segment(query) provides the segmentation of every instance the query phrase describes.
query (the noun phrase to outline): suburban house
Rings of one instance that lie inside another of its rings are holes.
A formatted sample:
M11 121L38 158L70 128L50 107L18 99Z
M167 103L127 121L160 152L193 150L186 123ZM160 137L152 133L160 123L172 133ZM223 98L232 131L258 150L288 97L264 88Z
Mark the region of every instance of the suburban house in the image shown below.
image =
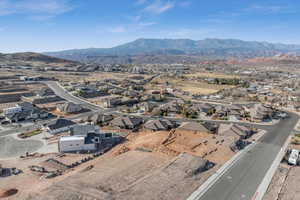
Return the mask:
M72 127L76 125L76 123L70 120L64 119L65 118L60 118L56 120L47 124L44 126L44 130L45 130L51 134L55 134L63 132L66 132L70 130L71 128Z
M237 121L242 119L240 111L236 110L230 110L228 114L227 112L228 120L233 121Z
M85 136L89 134L90 133L99 134L100 132L100 130L98 126L96 126L89 124L79 124L81 125L76 125L70 128L70 135L73 136Z
M206 103L202 104L192 104L189 108L189 110L196 112L200 115L205 115L203 116L210 114L211 114L215 111L214 106Z
M147 129L154 131L170 130L171 129L176 127L176 123L166 119L159 119L155 120L151 120L147 121L144 125L144 128Z
M132 116L127 116L125 117L119 117L112 120L110 124L113 126L120 127L118 128L125 129L134 129L139 127L144 122L143 118Z
M107 94L102 91L100 91L93 87L89 87L89 86L87 87L81 87L76 89L77 94L82 97L86 98L90 98L102 96L106 95Z
M210 130L209 130L204 126L200 123L196 122L183 122L177 129L176 131L185 132L185 131L189 132L198 133L211 133Z
M134 90L128 90L124 92L123 91L123 95L129 97L134 98L139 96L140 95L139 92L138 92Z
M112 108L121 104L122 102L121 98L120 97L116 97L114 98L106 98L103 104L104 104L104 107L108 108Z
M249 111L248 109L251 119L251 120L256 121L263 121L267 119L270 119L272 115L273 111L272 108L261 104L255 104L254 106L250 107Z
M45 87L43 88L37 92L37 95L41 97L47 96L51 96L55 95L54 91L51 89L47 87Z
M162 111L170 113L179 113L181 112L181 108L182 108L181 104L177 103L177 101L173 101L168 103L167 103L161 106L160 109Z
M245 126L240 125L236 124L221 124L218 129L217 134L221 136L232 136L239 139L246 139L250 137L254 134L254 131L251 129Z
M70 132L70 136L66 136L60 137L58 145L59 147L59 151L63 153L82 152L95 152L109 148L110 148L119 143L123 139L120 136L112 133L102 133L97 126L90 125L86 124L88 125L77 125L71 128Z
M213 122L212 122L207 121L202 124L202 125L212 133L215 134L217 132L219 125L217 123Z
M77 113L81 112L83 109L81 105L72 103L73 102L68 102L66 103L57 105L57 110L60 112L68 114Z
M138 111L142 113L147 112L152 112L156 105L156 104L148 102L144 102L134 105L134 108L138 110Z
M215 115L219 117L222 117L227 116L230 111L229 108L226 107L222 105L217 105L215 108L215 113L216 113Z
M109 123L112 119L113 121L113 115L109 114L95 113L92 114L88 116L81 120L87 122L91 122L95 124L104 124Z
M115 88L108 90L109 95L110 94L120 95L125 91L123 89Z
M11 123L17 122L25 120L31 120L44 119L49 117L49 113L35 106L28 102L18 103L15 107L4 109L4 115L7 121L8 121Z
M87 138L87 140L85 136L65 136L59 138L58 146L59 152L64 153L80 152L85 151L89 152L90 151L96 151L96 141L92 139L95 139L93 138Z

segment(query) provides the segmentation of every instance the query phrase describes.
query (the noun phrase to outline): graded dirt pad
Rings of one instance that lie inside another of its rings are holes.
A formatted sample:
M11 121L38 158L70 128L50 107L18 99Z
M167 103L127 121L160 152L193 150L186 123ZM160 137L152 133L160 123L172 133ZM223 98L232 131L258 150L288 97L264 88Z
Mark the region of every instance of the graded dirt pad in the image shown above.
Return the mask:
M222 164L231 158L235 153L231 151L230 146L233 142L234 138L230 137L226 137L204 133L196 133L192 131L186 131L176 130L175 132L173 131L144 132L140 132L138 135L132 133L128 138L128 142L123 145L130 150L143 149L161 153L171 156L176 156L182 153L190 153L188 154L199 156L218 164Z
M105 200L112 199L129 200L138 200L143 199L152 200L162 199L166 200L170 199L175 200L185 199L214 171L200 172L205 162L199 157L193 156L186 154L181 154L177 157L171 160L155 153L131 151L112 158L113 159L102 160L95 165L92 169L84 173L79 173L51 186L52 187L24 199L29 200L40 200L42 196L44 200L79 200L83 199L88 200Z
M6 137L0 137L0 158L5 158L16 157L22 155L23 155L27 152L32 152L36 151L43 146L43 143L39 141L33 140L18 140L12 137L8 136Z

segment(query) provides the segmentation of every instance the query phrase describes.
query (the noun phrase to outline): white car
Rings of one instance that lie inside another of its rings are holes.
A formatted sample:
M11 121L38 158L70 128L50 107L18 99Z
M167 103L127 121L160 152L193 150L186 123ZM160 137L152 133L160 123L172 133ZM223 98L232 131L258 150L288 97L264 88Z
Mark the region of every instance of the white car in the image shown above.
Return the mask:
M288 162L288 164L293 165L297 165L297 163L299 155L299 150L293 149L292 150L289 157Z

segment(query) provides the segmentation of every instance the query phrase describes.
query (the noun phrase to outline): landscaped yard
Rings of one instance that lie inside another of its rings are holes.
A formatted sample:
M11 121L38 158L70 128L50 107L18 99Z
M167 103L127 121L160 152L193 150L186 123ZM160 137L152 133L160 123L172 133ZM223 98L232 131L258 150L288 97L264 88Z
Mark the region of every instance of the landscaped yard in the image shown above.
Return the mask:
M24 139L37 135L43 132L41 131L43 130L38 129L33 131L32 131L19 134L18 137Z

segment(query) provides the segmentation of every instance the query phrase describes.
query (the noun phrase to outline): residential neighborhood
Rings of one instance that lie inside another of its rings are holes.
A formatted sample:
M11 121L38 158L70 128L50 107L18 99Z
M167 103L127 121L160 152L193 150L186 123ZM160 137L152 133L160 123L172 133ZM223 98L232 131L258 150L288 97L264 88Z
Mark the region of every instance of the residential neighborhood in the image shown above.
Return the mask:
M194 0L112 0L108 1L92 0L0 0L0 190L0 200L300 200L300 41L299 36L300 2L292 0L261 1L217 0L204 1Z
M243 79L243 72L235 76L235 86L216 90L211 90L211 94L198 94L189 92L184 87L180 89L171 81L178 80L201 82L210 85L226 84L230 83L231 77L222 71L214 72L216 77L220 77L223 72L222 79L199 78L208 74L204 72L195 72L191 75L187 72L176 72L175 78L169 79L170 68L167 72L162 71L158 74L144 71L140 73L135 70L125 75L123 80L119 75L114 78L107 78L96 80L85 80L74 82L63 77L56 80L46 78L29 82L25 79L7 77L7 82L10 82L10 89L2 89L9 92L19 91L19 82L28 88L39 86L31 95L24 94L10 102L3 102L0 133L7 134L3 154L4 158L16 158L27 161L22 165L21 170L29 174L21 180L25 181L33 179L37 176L30 173L39 171L40 176L49 177L68 177L70 173L67 169L82 170L83 165L90 169L92 165L87 164L97 162L97 157L106 156L116 159L116 164L126 163L118 159L128 155L126 162L135 162L135 155L143 154L159 156L159 158L147 158L154 162L159 161L165 163L174 158L188 159L190 163L199 157L207 163L201 174L213 173L226 163L258 141L267 133L264 127L276 126L290 117L289 111L298 112L298 107L289 105L296 105L297 99L291 95L296 93L288 92L289 98L282 98L282 104L273 98L279 98L278 94L270 95L274 88L285 91L285 87L275 86L269 87L261 80L255 84L245 84L250 82L249 78ZM45 157L47 163L54 162L58 171L50 171L54 168L48 168L48 164L38 161L39 156ZM264 91L270 90L265 99L261 97L260 84L264 85ZM15 152L9 150L8 141L18 146L19 151ZM136 173L142 173L147 164L143 161ZM17 126L17 140L11 136ZM237 90L245 92L237 99ZM15 166L4 162L6 166L14 168ZM195 188L185 189L192 192ZM254 100L255 95L261 98ZM156 163L156 169L161 169ZM197 73L202 76L196 78ZM116 76L110 72L110 76ZM285 85L284 81L280 84Z

